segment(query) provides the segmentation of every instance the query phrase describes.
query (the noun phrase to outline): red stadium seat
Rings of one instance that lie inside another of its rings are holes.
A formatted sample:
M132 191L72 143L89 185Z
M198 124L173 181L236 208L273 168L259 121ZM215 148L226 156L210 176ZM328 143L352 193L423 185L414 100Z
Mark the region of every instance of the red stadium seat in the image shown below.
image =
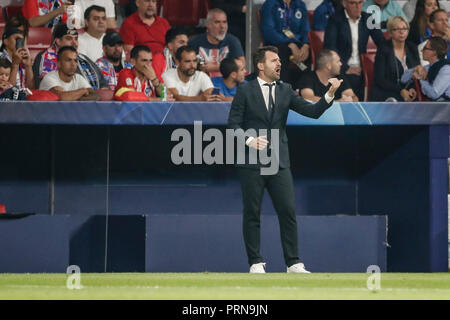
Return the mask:
M52 39L52 31L50 28L44 27L31 27L29 28L28 39L27 43L30 47L30 45L43 45L47 47L51 45Z
M376 53L377 49L377 47L375 43L371 37L369 37L367 45L367 53Z
M0 26L2 26L2 28L5 24L5 18L3 13L3 9L1 5L0 8Z
M171 26L198 26L200 17L199 11L200 5L200 0L183 1L175 0L162 0L161 4L161 8L162 16L167 19Z
M311 59L313 69L315 68L316 64L316 57L318 53L322 50L324 39L324 31L310 31L308 34L309 41L310 45L310 49Z
M421 87L420 81L416 79L414 79L414 83L416 88L417 94L417 100L420 101L433 101L430 98L423 94Z
M199 18L201 19L205 19L207 16L208 11L211 9L211 4L210 0L200 0L199 9Z
M15 15L22 15L22 6L19 6L9 5L5 7L5 18L7 19Z
M364 101L368 101L371 87L373 83L374 71L375 53L367 53L365 54L361 54L361 62L364 78L365 86Z
M33 63L35 58L41 51L47 50L46 49L49 47L45 46L28 46L28 49L30 53Z

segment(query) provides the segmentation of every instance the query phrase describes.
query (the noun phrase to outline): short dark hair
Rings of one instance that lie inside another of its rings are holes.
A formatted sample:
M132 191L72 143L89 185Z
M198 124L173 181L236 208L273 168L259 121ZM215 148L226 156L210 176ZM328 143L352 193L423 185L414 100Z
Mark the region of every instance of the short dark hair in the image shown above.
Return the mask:
M259 73L258 64L259 63L264 63L266 58L265 56L267 51L269 51L278 54L278 48L274 46L265 46L258 48L256 52L253 55L253 59L254 73L257 74Z
M72 46L65 46L61 47L58 51L57 57L57 61L59 61L61 59L62 55L65 51L71 51L76 53L77 55L77 50Z
M179 35L188 35L187 30L186 28L182 27L171 27L167 32L165 36L165 40L166 44L173 41Z
M148 47L144 45L138 45L134 47L133 47L130 53L130 58L135 59L137 59L139 55L140 52L142 51L150 53L152 53L149 47Z
M28 36L29 28L29 23L27 19L21 14L17 14L7 19L5 26L5 29L12 28L18 28L22 26L24 27L24 36L26 37Z
M436 14L441 12L446 14L447 16L447 12L443 9L436 9L436 10L432 12L429 18L429 22L432 23L434 23Z
M12 63L6 58L0 58L0 67L2 67L6 69L11 68L12 68Z
M316 69L318 70L323 69L326 65L328 63L332 61L333 53L333 51L329 49L322 49L318 54L316 58L317 64Z
M89 20L91 11L96 10L94 11L105 12L106 14L106 11L104 7L96 5L92 5L85 10L84 14L84 18L85 20Z
M190 46L186 45L187 46L183 46L177 49L175 56L175 58L177 61L181 61L183 51L184 52L196 52L194 48Z
M445 59L447 55L448 51L448 45L446 41L443 38L439 37L431 37L429 40L430 45L433 50L435 50L437 55L438 59Z
M238 70L238 66L236 63L236 58L226 58L222 60L220 64L220 72L221 72L224 79L228 78L232 72L237 72Z

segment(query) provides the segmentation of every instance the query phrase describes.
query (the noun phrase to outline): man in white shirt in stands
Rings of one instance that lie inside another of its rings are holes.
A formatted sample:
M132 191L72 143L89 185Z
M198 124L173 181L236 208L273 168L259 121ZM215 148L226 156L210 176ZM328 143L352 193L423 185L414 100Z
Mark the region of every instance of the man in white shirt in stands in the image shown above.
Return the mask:
M197 56L195 51L192 47L186 46L182 46L177 51L175 57L177 65L177 69L171 69L162 74L164 82L169 91L177 101L221 101L219 96L217 94L213 95L212 92L214 87L210 78L206 73L197 70Z
M42 90L49 90L58 95L61 100L78 101L99 100L98 96L89 83L85 78L76 72L78 64L77 55L77 51L74 47L66 46L59 49L57 60L58 70L51 71L42 80L39 88Z
M96 61L103 56L103 49L102 40L106 31L107 27L106 21L105 8L95 5L88 7L84 13L85 20L86 26L86 31L78 36L78 52L83 54L89 57L92 61Z
M81 20L81 27L84 27L85 25L83 18L84 13L86 9L93 5L101 6L101 7L105 8L106 12L106 18L107 28L117 28L115 10L115 6L113 0L75 0L75 5L80 16Z

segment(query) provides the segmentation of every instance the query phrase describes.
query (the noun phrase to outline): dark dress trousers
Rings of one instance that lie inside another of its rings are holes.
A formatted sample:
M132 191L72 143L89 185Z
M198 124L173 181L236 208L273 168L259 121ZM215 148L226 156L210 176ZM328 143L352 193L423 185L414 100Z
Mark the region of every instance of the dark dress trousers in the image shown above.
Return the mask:
M265 261L260 253L260 216L261 204L265 188L267 188L278 216L284 257L287 267L300 262L298 251L298 242L293 183L290 167L288 143L286 132L286 124L289 108L302 115L317 119L331 106L332 102L328 103L323 97L319 102L312 104L306 101L293 91L291 85L278 81L275 87L275 103L272 117L268 116L268 110L264 100L262 91L257 79L256 79L239 86L231 106L228 122L228 127L232 129L255 129L257 133L261 129L269 130L274 129L279 129L279 170L275 175L262 175L259 169L263 166L259 161L255 164L244 163L237 165L242 190L243 202L243 233L249 265ZM239 136L241 141L245 141L248 137L242 132ZM245 146L247 155L250 147Z

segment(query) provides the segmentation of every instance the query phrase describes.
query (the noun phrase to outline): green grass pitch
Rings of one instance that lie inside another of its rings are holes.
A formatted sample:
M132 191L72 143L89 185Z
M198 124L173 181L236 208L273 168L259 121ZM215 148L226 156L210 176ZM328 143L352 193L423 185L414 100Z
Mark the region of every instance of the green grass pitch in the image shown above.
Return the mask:
M450 273L381 273L380 290L371 292L367 287L367 280L370 275L363 273L327 273L299 274L274 273L260 274L231 273L107 273L97 274L91 273L81 274L81 289L69 290L66 285L69 274L0 274L0 299L78 299L91 300L114 299L198 300L279 300L336 299L340 300L351 299L450 299Z

